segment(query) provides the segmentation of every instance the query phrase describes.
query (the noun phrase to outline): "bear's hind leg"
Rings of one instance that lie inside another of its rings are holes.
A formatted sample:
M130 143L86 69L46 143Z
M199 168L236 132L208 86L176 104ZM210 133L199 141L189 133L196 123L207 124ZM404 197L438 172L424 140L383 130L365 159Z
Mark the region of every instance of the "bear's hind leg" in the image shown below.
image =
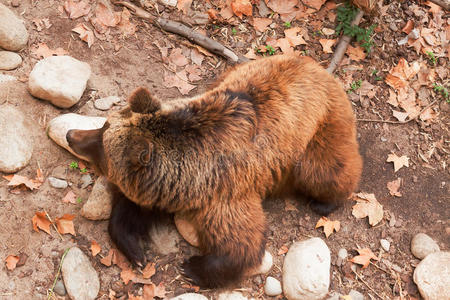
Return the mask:
M213 288L229 286L238 283L249 269L256 267L261 263L265 250L265 227L264 214L259 200L254 203L246 203L246 199L240 202L227 205L223 204L218 204L212 209L207 210L203 215L194 216L197 224L201 225L199 232L200 247L204 254L203 256L194 256L185 261L182 266L183 273L195 284L205 288Z

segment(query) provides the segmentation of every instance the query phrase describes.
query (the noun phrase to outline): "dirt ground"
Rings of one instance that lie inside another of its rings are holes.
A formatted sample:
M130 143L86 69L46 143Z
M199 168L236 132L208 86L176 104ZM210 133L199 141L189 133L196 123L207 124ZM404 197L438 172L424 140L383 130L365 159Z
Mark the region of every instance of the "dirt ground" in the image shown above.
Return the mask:
M163 83L167 68L154 42L188 52L190 48L184 39L167 33L137 18L131 18L138 28L136 34L126 37L112 34L104 40L97 39L90 49L72 30L80 20L70 20L57 8L62 2L53 0L33 1L21 1L19 7L11 7L10 1L0 0L24 19L30 35L29 47L20 52L24 62L18 69L1 73L17 76L21 81L0 85L0 103L6 101L22 111L29 120L34 149L30 164L17 174L33 177L39 165L47 178L58 165L67 169L67 180L73 184L66 190L53 189L47 181L36 191L26 191L17 195L10 193L6 180L0 178L0 257L3 261L9 254L27 256L25 264L9 272L3 264L0 274L0 299L44 299L53 283L64 250L75 244L89 254L90 241L95 240L102 248L101 255L105 256L111 247L106 221L90 221L78 214L82 204L63 203L62 199L69 188L84 200L88 198L91 186L83 190L80 183L81 173L70 169L69 164L77 159L49 139L45 132L46 125L53 118L63 113L74 112L87 115L105 116L109 113L94 109L90 96L96 93L95 98L117 95L124 99L136 86L146 86L162 99L179 98L180 94L176 88L166 88ZM358 122L358 136L364 167L359 191L375 194L385 211L384 220L373 228L366 219L357 219L352 216L351 201L328 217L341 222L341 230L325 239L322 229L313 228L320 217L313 213L304 201L294 202L296 210L286 210L285 200L267 200L264 205L269 227L267 249L274 255L274 266L268 274L280 280L284 255L277 255L280 248L293 242L316 236L324 239L332 252L331 283L330 290L346 295L353 288L371 299L393 299L406 290L411 299L420 297L412 280L413 270L419 261L412 256L410 246L411 237L418 232L425 232L438 242L441 249L449 249L450 242L449 201L449 109L444 100L439 100L436 109L441 113L426 125L418 119L402 125L377 122ZM31 46L44 42L52 49L62 47L72 56L91 65L92 75L81 101L70 109L60 109L29 95L26 80L37 59L31 56ZM383 76L402 57L413 59L419 56L411 49L391 42L399 37L386 28L374 36L376 46L367 59L344 67L357 69L352 78L366 80L381 87L368 105L352 96L355 112L358 118L389 119L391 112L387 103L388 87L384 81L375 81L368 70L377 69ZM195 250L182 240L179 253L154 257L157 273L151 278L155 284L163 283L170 296L192 291L178 274L177 265ZM99 262L99 257L89 256L102 281L99 299L108 299L109 290L113 288L117 296L142 292L142 284L124 285L120 279L118 266L107 267ZM39 233L33 231L31 220L36 211L46 211L53 219L67 213L74 214L76 236ZM348 249L350 258L357 255L356 248L369 248L388 262L378 262L364 269L356 268L362 280L356 279L349 270L349 264L339 268L335 263L339 248ZM242 23L250 32L240 31L234 39L224 35L211 24L199 26L218 40L241 54L245 54L252 40L251 26ZM215 56L208 56L203 63L202 79L189 96L204 91L212 80L226 68L226 62ZM264 276L257 276L242 282L240 291L249 297L268 298L263 292ZM331 55L323 53L317 39L312 38L310 44L300 46L326 67ZM392 163L385 162L390 152L410 157L410 165L394 173ZM399 177L404 180L400 190L402 197L391 196L385 184ZM410 2L391 2L390 14L394 17L402 17ZM53 26L38 32L32 20L48 18ZM313 38L315 30L312 25L304 21L293 21L293 25L305 27ZM390 240L391 246L389 253L380 250L380 238ZM178 19L180 13L173 10L165 10L166 16ZM448 68L450 62L444 57L438 59L438 64ZM419 154L428 153L434 147L434 154L425 161ZM215 297L219 291L199 291L205 295ZM344 68L340 67L337 72L342 77ZM231 26L220 25L230 30Z

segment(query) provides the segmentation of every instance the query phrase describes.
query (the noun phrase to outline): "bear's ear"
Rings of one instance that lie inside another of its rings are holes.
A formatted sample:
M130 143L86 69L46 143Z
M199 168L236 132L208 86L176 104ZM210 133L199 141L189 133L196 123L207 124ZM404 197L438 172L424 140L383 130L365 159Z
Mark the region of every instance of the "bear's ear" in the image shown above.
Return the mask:
M162 107L159 101L151 96L149 91L146 88L140 87L129 96L128 101L133 112L142 114L153 113L157 111Z

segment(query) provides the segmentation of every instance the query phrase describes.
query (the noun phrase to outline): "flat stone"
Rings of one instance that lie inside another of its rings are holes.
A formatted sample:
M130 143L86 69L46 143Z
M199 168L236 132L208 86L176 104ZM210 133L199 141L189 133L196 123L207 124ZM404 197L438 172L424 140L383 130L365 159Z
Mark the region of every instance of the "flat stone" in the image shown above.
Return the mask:
M245 300L249 299L242 294L242 293L235 291L226 291L228 292L223 292L219 294L217 299L220 300Z
M101 98L95 101L94 103L94 107L97 109L104 111L108 110L115 104L119 103L121 99L117 96L108 96L110 97Z
M194 293L186 293L177 296L173 298L170 299L172 300L208 300L208 298L200 294Z
M96 298L100 288L100 283L99 278L88 257L77 247L72 247L68 252L63 261L61 269L66 289L71 299L76 300L92 300Z
M18 67L22 62L22 57L18 54L14 52L6 51L0 51L0 70L12 70Z
M67 132L71 129L79 129L84 130L97 129L102 127L106 121L106 118L100 117L85 116L77 114L71 113L67 113L59 116L51 120L47 128L47 135L54 141L59 145L64 148L70 152L74 155L84 160L89 161L86 157L81 156L77 154L69 147L66 137Z
M330 283L330 267L331 261L330 252L325 242L319 238L312 238L304 241L294 243L290 248L284 260L283 269L283 289L285 297L290 300L309 300L322 299L327 295Z
M67 181L53 177L48 177L49 184L54 188L63 189L67 188L68 184Z
M20 50L26 46L28 41L28 33L26 28L22 20L15 15L8 7L0 3L0 47L6 50L15 51Z
M67 168L64 166L56 166L52 171L51 176L56 178L65 180L67 177Z
M28 165L32 155L33 149L33 143L28 128L29 125L26 120L23 114L13 106L7 104L5 105L0 105L0 172L13 173L18 171Z
M446 251L441 252L435 252L428 255L418 264L414 272L413 279L417 286L422 297L426 300L437 300L450 299L450 252Z
M411 251L414 256L420 259L424 258L431 253L437 252L441 250L440 249L438 245L431 237L424 233L417 233L413 238L411 242Z
M64 284L62 280L58 280L55 285L54 290L55 293L61 296L65 296L67 292L66 291Z
M92 183L92 179L91 175L87 174L83 174L85 175L82 175L80 179L81 183L81 188L85 188L91 184Z
M28 84L30 93L34 96L41 99L49 101L56 106L63 108L69 108L79 101L86 87L89 78L91 74L91 69L89 65L69 56L51 56L39 61L34 67L29 76L29 80Z
M108 182L105 176L100 176L96 181L89 196L87 202L83 206L80 213L84 217L91 220L104 220L109 219L111 213L112 205L112 201L113 195L108 187Z
M380 243L382 248L387 252L389 252L390 248L390 242L388 240L384 239L380 239Z
M269 276L266 279L266 281L264 287L264 291L266 295L271 296L276 296L281 294L282 292L281 284L276 278Z

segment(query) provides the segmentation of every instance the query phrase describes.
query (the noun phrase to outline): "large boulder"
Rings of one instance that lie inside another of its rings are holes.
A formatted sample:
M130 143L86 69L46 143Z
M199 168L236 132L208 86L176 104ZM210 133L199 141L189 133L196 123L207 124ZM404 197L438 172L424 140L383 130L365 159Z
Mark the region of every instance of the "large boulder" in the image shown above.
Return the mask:
M27 30L24 25L22 20L15 15L8 7L0 3L0 47L4 49L12 51L16 51L20 50L26 46L28 41L29 36Z

